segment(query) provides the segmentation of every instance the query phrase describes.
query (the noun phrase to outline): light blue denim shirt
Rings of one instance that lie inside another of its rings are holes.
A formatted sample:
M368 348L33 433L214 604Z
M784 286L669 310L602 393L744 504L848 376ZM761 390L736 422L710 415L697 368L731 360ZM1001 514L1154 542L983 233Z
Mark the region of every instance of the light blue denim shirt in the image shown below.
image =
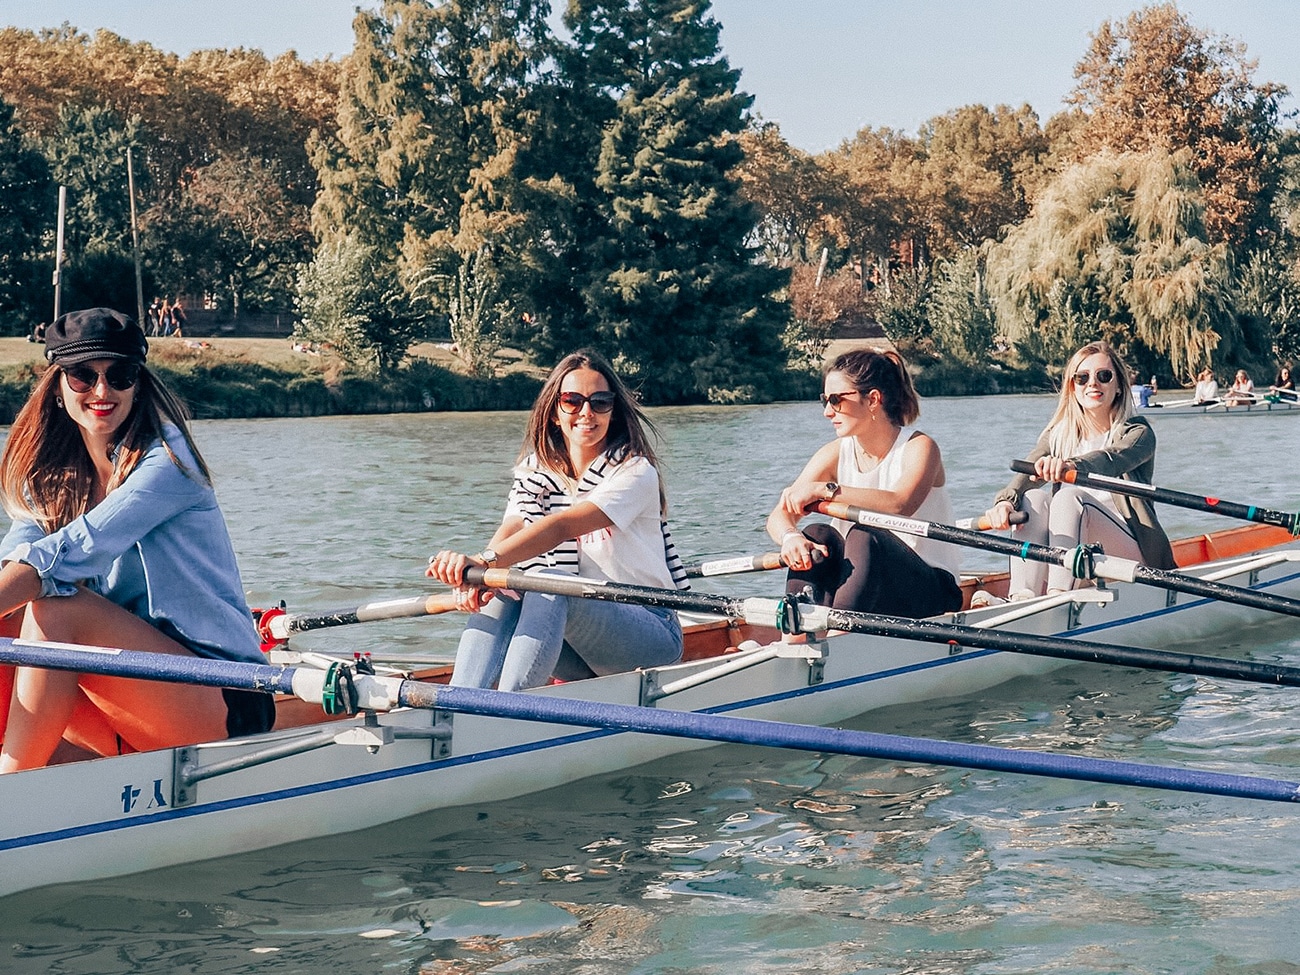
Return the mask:
M15 520L0 545L0 560L27 562L37 570L42 582L42 598L73 595L82 584L129 609L205 657L265 662L244 593L227 527L211 486L205 481L179 428L168 425L163 435L185 471L171 458L161 440L153 445L126 479L99 504L58 531L45 535L34 522ZM140 599L140 567L143 571L143 595Z

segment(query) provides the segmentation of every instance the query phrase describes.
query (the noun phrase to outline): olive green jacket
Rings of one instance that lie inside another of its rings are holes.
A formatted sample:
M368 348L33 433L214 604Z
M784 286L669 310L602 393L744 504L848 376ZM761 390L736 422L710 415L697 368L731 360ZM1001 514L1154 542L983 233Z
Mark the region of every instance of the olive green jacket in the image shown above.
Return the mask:
M1133 417L1126 421L1113 441L1104 448L1070 458L1079 473L1117 477L1137 482L1151 483L1153 477L1156 436L1145 418ZM1143 498L1114 493L1112 497L1130 532L1138 543L1144 564L1156 568L1171 569L1176 567L1171 546L1150 502ZM1018 509L1024 493L1035 485L1028 475L1018 474L997 495L995 501L1007 501ZM1031 463L1048 454L1048 432L1044 430L1027 459Z

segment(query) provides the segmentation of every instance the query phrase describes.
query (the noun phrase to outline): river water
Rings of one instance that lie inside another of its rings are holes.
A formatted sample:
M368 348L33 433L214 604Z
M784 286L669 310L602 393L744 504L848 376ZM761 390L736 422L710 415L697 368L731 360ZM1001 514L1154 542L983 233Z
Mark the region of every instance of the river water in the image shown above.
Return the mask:
M371 831L114 880L36 891L0 900L0 973L563 973L567 975L800 972L833 973L1300 973L1300 809L1283 805L725 745L516 800L447 810ZM291 611L323 610L427 591L422 565L437 547L481 548L499 518L524 415L500 413L206 422L195 425L232 531L252 606L285 601ZM861 729L1300 779L1300 692L1085 664L974 695L872 712L851 723ZM687 560L768 551L762 522L776 495L830 432L815 403L652 411L662 434L675 540ZM1159 419L1158 484L1286 510L1297 507L1296 417ZM981 512L1051 412L1050 397L927 399L920 426L940 441L958 516ZM462 621L447 617L373 624L296 639L297 648L451 657ZM1187 650L1300 663L1300 634L1285 620L1241 630ZM781 581L772 574L705 580L698 590L775 594ZM1225 520L1166 507L1161 514L1171 536L1227 527ZM967 568L993 568L998 559L972 553Z

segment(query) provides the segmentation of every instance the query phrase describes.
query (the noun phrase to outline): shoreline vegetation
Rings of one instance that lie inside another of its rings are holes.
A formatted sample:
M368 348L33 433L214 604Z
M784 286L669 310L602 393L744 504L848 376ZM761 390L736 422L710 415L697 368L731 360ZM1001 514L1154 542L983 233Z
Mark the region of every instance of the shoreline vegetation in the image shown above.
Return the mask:
M502 350L497 357L497 374L491 378L472 377L461 359L443 344L425 342L414 345L400 368L386 375L368 378L347 370L332 356L296 351L288 339L220 338L152 339L148 364L187 403L196 419L300 417L415 412L450 412L530 409L546 372L515 350ZM922 396L1047 392L1053 387L1047 374L933 362L927 365L923 359L914 376ZM44 345L10 337L0 339L0 423L10 425L45 366ZM814 399L820 389L820 374L792 371L775 401ZM830 343L826 359L855 346L889 344L884 340L839 339ZM919 361L914 351L903 350L910 364Z

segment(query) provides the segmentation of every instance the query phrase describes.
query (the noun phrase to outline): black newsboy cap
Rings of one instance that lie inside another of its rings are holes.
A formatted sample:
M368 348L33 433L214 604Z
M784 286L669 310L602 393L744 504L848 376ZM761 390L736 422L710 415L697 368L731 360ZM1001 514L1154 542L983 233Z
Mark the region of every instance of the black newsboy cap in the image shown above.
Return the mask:
M45 339L45 354L48 361L58 366L68 366L95 359L119 359L144 363L148 347L143 331L132 318L109 308L100 307L71 312L61 316L47 329Z

